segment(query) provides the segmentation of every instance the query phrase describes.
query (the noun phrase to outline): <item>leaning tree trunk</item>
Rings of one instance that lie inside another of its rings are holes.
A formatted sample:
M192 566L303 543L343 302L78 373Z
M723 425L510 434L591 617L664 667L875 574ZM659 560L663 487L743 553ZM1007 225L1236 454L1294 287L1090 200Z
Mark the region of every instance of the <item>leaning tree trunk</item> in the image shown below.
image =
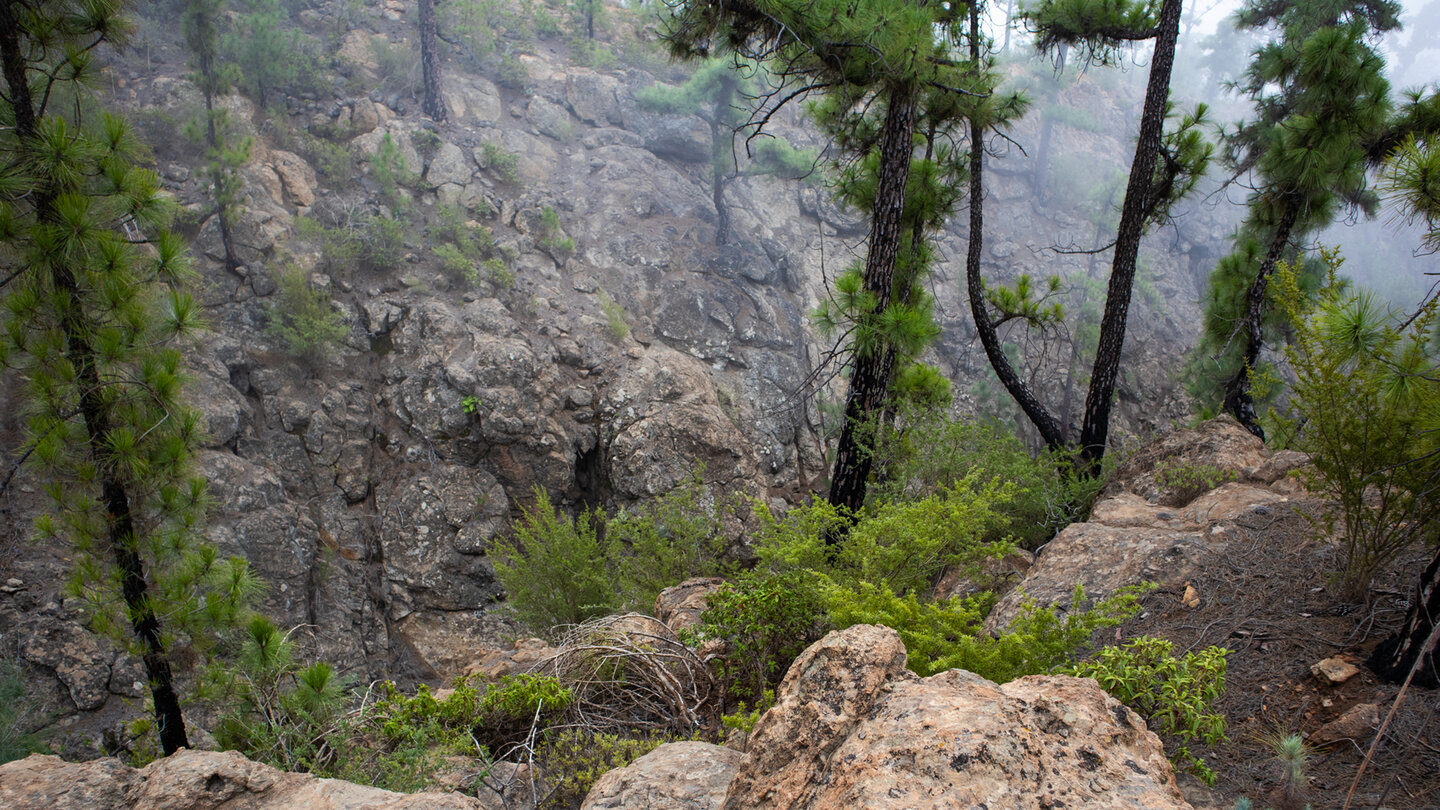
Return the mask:
M1182 8L1182 0L1163 0L1136 149L1130 172L1118 230L1106 302L1080 437L1081 470L1090 475L1098 473L1108 439L1108 428L1124 340L1139 247L1150 202L1150 192L1155 163L1161 145L1166 106Z
M999 380L1039 432L1049 449L1061 449L1064 445L1063 431L1060 424L1019 376L1004 353L993 321L987 311L980 269L983 241L983 147L984 127L973 118L970 122L969 189L969 203L970 209L966 267L968 298L977 333L991 365ZM979 65L978 3L970 11L970 58L973 63Z
M446 109L443 97L439 60L437 32L434 9L434 0L419 0L418 11L423 83L424 87L423 112L435 122L443 122L446 118Z
M863 285L877 303L868 317L879 318L889 307L903 227L903 212L913 146L916 111L914 89L906 88L892 91L880 139L880 160ZM867 435L884 409L894 371L895 355L882 348L854 356L842 430L833 469L828 499L831 505L855 512L863 505L872 462L873 437ZM839 544L841 536L833 532L826 537L827 545Z
M1264 440L1266 435L1259 423L1251 393L1251 373L1258 363L1263 341L1263 323L1268 282L1288 242L1299 213L1297 205L1291 203L1286 206L1266 254L1247 293L1245 313L1241 322L1236 328L1236 333L1243 335L1246 342L1241 364L1225 384L1223 408L1233 416L1252 434Z
M1429 638L1440 618L1440 549L1436 554L1421 576L1404 623L1397 633L1377 647L1369 662L1370 668L1385 679L1395 683L1402 682L1419 659L1414 682L1422 686L1433 687L1440 686L1440 674L1437 670L1434 649L1422 650L1423 646Z

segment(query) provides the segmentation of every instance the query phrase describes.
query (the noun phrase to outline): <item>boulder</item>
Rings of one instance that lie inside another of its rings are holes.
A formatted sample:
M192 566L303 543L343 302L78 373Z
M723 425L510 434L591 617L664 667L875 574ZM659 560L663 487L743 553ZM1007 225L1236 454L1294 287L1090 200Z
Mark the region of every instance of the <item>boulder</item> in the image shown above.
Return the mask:
M1160 741L1135 714L1102 691L1093 680L1058 676L1029 676L1001 686L962 670L953 670L922 679L905 670L905 650L897 634L889 628L861 625L829 634L796 659L779 690L777 704L759 722L723 806L728 810L755 808L939 808L943 807L1034 808L1190 808L1180 793Z
M498 797L491 803L453 793L403 794L305 774L289 773L250 760L236 752L207 752L183 750L136 771L111 758L73 764L52 756L35 755L0 767L0 806L15 810L253 810L327 810L345 808L376 810L476 810L501 807Z
M657 596L654 612L655 617L676 632L698 624L700 616L707 607L709 597L724 584L724 579L716 577L699 577L688 579L681 583L664 589Z
M108 698L111 666L115 653L106 651L96 637L74 622L61 620L52 616L42 615L22 626L19 633L19 653L24 660L52 669L67 689L76 707L82 710L98 709ZM0 801L0 807L7 806Z
M700 742L685 741L662 745L625 767L606 772L594 785L581 805L581 810L622 810L626 808L645 808L649 810L716 810L724 801L727 789L744 757L741 753L721 746Z

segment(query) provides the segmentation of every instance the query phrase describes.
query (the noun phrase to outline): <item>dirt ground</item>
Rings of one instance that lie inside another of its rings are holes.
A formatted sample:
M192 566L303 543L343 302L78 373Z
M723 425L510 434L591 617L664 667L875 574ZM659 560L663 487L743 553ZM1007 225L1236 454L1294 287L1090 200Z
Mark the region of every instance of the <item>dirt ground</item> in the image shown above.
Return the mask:
M1192 582L1202 599L1199 607L1185 609L1177 593L1153 592L1143 600L1146 611L1120 629L1125 637L1146 634L1168 637L1182 650L1218 645L1229 649L1226 693L1220 706L1229 718L1228 744L1192 747L1219 775L1212 789L1190 775L1180 775L1181 787L1196 808L1230 808L1243 796L1259 808L1285 805L1279 791L1281 770L1272 750L1256 738L1266 734L1300 732L1307 737L1358 704L1377 703L1383 720L1400 688L1381 682L1362 664L1371 651L1401 623L1416 581L1432 552L1416 548L1375 580L1371 604L1349 604L1338 598L1330 576L1337 566L1337 547L1313 538L1314 530L1298 509L1314 507L1301 501L1297 506L1259 510L1237 523L1243 539L1229 544L1229 553L1215 554L1203 577ZM1410 687L1355 789L1350 807L1403 809L1440 808L1440 690ZM1315 750L1308 767L1308 794L1302 798L1317 810L1343 807L1374 734ZM1311 673L1311 665L1336 655L1358 664L1361 674L1334 686Z

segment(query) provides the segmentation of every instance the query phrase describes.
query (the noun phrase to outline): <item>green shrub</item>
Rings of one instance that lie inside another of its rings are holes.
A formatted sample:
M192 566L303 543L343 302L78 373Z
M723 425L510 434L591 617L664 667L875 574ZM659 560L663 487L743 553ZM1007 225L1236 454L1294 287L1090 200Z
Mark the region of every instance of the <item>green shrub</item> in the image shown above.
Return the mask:
M1368 292L1356 292L1336 276L1341 259L1331 251L1323 255L1330 267L1328 282L1312 300L1302 293L1296 271L1286 265L1276 268L1275 296L1295 332L1286 356L1295 375L1288 414L1275 415L1282 434L1294 435L1300 448L1309 454L1311 465L1301 478L1328 505L1319 524L1323 536L1343 535L1343 555L1339 577L1342 596L1355 601L1363 600L1376 573L1405 548L1440 541L1440 498L1434 497L1434 482L1440 479L1440 450L1436 429L1440 424L1440 385L1435 374L1435 326L1440 320L1440 304L1433 299L1411 320L1403 324Z
M1171 506L1184 506L1199 496L1227 482L1236 480L1237 476L1233 471L1206 464L1191 463L1172 458L1162 461L1155 466L1155 480L1160 493L1160 503Z
M363 266L372 271L389 272L399 267L404 256L405 248L404 242L405 224L399 220L374 214L364 219L359 237L361 246L360 256Z
M604 289L598 291L601 309L607 320L607 328L610 335L615 341L622 341L629 337L631 330L627 315L623 307L611 297Z
M826 616L823 578L811 572L800 570L779 573L758 570L743 574L711 594L698 624L683 634L691 641L721 639L726 645L725 654L715 662L717 678L729 697L744 701L757 701L777 685L794 659L829 629Z
M1102 648L1092 659L1067 667L1068 674L1093 678L1109 693L1144 717L1152 730L1163 735L1214 745L1225 740L1226 717L1214 707L1225 690L1226 660L1229 650L1213 646L1175 658L1173 644L1165 639L1143 636L1122 645ZM1214 784L1215 773L1183 745L1170 756L1177 766L1184 766L1208 784Z
M549 782L551 792L539 806L543 808L564 808L568 810L578 808L596 781L608 771L626 766L663 744L676 739L668 736L632 737L590 732L582 729L555 731L547 735L536 752L536 761Z
M574 624L621 609L649 612L659 591L693 576L713 576L729 570L721 558L725 548L724 523L734 510L727 501L710 501L698 470L667 494L638 507L608 516L598 509L583 511L575 520L558 514L546 495L538 490L535 507L525 510L513 530L513 537L499 539L493 548L497 577L506 591L510 611L535 632L547 633L554 627Z
M543 209L541 218L539 246L558 262L563 263L574 253L575 245L573 240L564 234L558 215L553 208L547 206Z
M39 749L39 742L25 729L32 721L31 715L35 708L26 691L23 673L19 665L7 660L0 660L0 764L23 758Z
M517 183L521 180L518 170L519 160L517 155L504 149L501 145L488 141L482 144L482 152L485 165L482 167L493 171L502 180L509 183Z
M441 266L446 275L461 279L468 285L473 285L478 282L478 273L473 262L462 253L455 245L448 243L442 243L433 247L432 251L441 262Z
M486 278L497 288L503 291L513 289L517 278L514 273L500 257L483 260L482 267Z
M372 176L379 187L382 196L391 206L402 209L406 207L406 201L400 193L401 188L415 183L418 179L418 175L411 171L403 155L390 133L386 132L369 162Z
M604 522L604 514L597 510L585 510L574 520L558 514L547 494L537 488L535 506L524 510L521 519L513 528L513 537L496 539L488 553L495 566L497 579L505 589L508 609L519 621L536 631L546 633L558 626L578 624L590 618L606 615L620 605L609 564L612 555L600 529Z
M332 307L330 293L312 286L308 273L292 264L279 273L277 299L269 309L270 320L267 331L281 339L291 354L313 365L323 362L348 334L348 327L342 314Z
M912 409L896 420L904 428L898 433L882 434L877 451L877 465L883 472L880 481L870 488L871 503L910 501L929 496L970 476L980 480L1000 479L1014 485L1001 521L992 532L991 540L1008 535L1024 548L1033 549L1048 541L1057 531L1077 520L1083 519L1105 481L1104 475L1086 479L1072 474L1068 459L1046 452L1034 458L1017 438L993 422L951 421L943 412L932 409Z

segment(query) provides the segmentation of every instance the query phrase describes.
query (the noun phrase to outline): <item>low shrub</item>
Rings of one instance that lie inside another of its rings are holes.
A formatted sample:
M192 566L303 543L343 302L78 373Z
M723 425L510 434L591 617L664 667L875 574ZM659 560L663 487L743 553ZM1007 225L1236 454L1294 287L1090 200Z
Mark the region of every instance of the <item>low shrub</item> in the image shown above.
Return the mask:
M1226 717L1214 707L1225 690L1226 660L1229 650L1213 646L1176 658L1173 643L1165 639L1143 636L1121 645L1103 648L1091 659L1066 667L1067 674L1093 678L1110 694L1144 717L1152 730L1167 736L1214 745L1225 740ZM1216 774L1183 744L1170 755L1177 767L1185 767L1208 784L1214 784Z
M292 355L312 365L317 365L323 362L343 340L349 331L343 315L332 306L330 294L326 291L315 287L305 271L295 266L288 266L279 273L277 299L269 309L270 319L268 331L280 339Z

